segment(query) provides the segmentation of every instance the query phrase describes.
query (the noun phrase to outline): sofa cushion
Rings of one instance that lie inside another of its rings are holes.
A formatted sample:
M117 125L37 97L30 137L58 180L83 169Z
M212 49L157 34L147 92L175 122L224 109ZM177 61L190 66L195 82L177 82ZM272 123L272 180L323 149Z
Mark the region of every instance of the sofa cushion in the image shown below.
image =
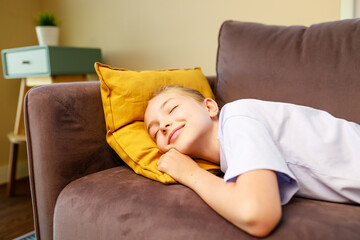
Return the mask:
M135 174L125 165L89 175L70 183L60 194L56 204L54 218L54 239L135 239L146 239L150 240L167 239L207 240L230 239L257 239L247 234L228 222L209 207L190 189L182 185L165 185ZM297 198L293 198L290 203L283 207L283 219L280 226L266 239L357 239L360 233L360 206L340 204Z
M215 85L215 95L221 104L241 98L252 98L264 100L286 102L309 106L327 111L337 117L360 123L360 113L359 109L360 95L360 83L359 79L360 73L360 18L340 21L315 24L309 27L301 26L279 26L233 21L228 21L224 23L220 31L217 64L217 81Z
M156 163L161 153L157 146L151 138L144 127L143 119L148 99L155 90L165 85L171 84L180 85L198 90L204 94L204 96L214 98L211 88L206 78L202 73L200 68L190 69L165 70L155 71L132 71L114 68L96 62L95 67L101 81L101 94L104 111L107 130L107 142L132 169L137 173L158 181L165 183L174 183L175 181L168 175L158 171ZM209 170L216 170L220 167L205 161L197 160L198 164L203 168Z

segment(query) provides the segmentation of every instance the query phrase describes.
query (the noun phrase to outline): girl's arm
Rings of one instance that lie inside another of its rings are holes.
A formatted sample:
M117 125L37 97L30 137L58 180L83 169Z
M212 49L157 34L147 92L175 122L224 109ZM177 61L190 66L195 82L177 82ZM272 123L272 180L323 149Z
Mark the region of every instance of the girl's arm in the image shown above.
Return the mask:
M158 162L158 169L170 175L176 180L192 189L213 209L233 224L252 235L259 237L263 237L269 234L277 225L281 218L281 205L276 175L272 170L256 170L245 173L239 176L235 182L230 182L226 183L220 178L199 167L191 158L173 149L172 149L162 156Z

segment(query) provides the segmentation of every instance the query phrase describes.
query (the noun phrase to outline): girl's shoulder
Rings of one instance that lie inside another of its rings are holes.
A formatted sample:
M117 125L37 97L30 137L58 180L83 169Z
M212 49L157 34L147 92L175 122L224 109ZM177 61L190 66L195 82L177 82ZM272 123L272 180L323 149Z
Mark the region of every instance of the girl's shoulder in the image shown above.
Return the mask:
M228 103L224 105L221 109L220 115L223 115L228 117L233 116L245 116L250 117L256 115L257 115L257 113L262 111L262 109L266 109L274 107L275 102L272 102L255 99L239 99Z

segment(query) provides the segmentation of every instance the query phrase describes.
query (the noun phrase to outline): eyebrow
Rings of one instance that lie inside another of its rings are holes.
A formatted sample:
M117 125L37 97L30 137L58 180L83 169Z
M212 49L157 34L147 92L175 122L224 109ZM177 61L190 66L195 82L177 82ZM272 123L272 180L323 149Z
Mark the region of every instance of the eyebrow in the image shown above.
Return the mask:
M168 99L162 103L163 104L159 107L162 109L164 109L165 105L170 101L174 99L175 98L170 98Z
M175 98L170 98L168 99L161 104L160 109L164 109L167 103L173 99ZM154 123L155 122L151 121L147 129L147 130L150 134L150 129Z

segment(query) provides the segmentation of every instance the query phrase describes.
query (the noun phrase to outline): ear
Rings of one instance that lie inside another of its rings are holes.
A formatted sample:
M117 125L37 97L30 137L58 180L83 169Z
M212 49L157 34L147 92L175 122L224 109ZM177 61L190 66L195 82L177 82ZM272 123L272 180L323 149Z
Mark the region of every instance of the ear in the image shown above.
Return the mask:
M210 98L205 98L204 101L206 107L210 117L212 118L217 117L219 112L219 108L215 100L214 100Z

